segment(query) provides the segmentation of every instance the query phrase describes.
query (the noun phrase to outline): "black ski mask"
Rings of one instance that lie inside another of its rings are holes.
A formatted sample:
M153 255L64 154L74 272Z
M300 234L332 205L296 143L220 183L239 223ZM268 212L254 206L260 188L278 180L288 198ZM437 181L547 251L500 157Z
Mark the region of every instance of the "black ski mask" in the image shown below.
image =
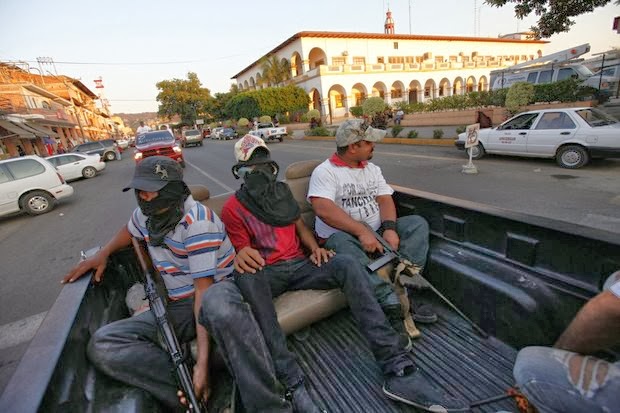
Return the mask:
M190 190L184 182L180 181L175 181L167 183L159 192L158 196L150 201L144 201L139 195L139 190L135 191L137 202L142 212L147 218L146 224L149 234L150 239L149 244L155 246L159 246L163 245L163 241L166 234L174 229L184 215L184 202L190 194Z

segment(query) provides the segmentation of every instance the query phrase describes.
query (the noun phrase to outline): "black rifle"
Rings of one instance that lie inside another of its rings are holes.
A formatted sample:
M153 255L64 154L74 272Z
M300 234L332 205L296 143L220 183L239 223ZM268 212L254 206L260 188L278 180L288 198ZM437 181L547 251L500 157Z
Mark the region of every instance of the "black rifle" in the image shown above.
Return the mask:
M181 387L185 397L189 402L188 411L199 413L203 410L194 392L192 377L184 356L175 333L172 326L168 320L165 306L163 300L158 294L156 285L151 275L151 271L152 265L147 265L147 261L148 257L137 239L132 237L132 244L145 277L145 290L150 306L151 310L156 318L157 324L163 337L174 367L178 382Z
M427 287L430 289L461 317L469 323L476 332L484 338L489 336L484 330L469 318L460 310L444 295L418 272L410 277L401 275L402 280L400 280L403 285L419 285ZM414 265L397 251L394 251L384 238L367 225L367 227L381 244L383 246L384 252L383 256L369 263L367 267L372 273L386 264L396 259L406 267L409 267ZM412 279L408 284L407 279ZM395 282L399 282L399 280L394 280Z

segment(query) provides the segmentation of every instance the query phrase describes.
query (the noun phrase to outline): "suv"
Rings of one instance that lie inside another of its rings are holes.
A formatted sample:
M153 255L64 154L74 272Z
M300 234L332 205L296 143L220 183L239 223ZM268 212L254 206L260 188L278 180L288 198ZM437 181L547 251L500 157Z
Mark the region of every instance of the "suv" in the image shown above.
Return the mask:
M91 154L99 154L103 160L108 161L112 161L118 159L120 160L120 153L117 143L112 139L105 139L105 140L89 142L77 145L70 152L75 152Z
M187 130L183 130L182 133L181 139L180 139L182 147L186 147L192 145L196 145L203 146L203 138L202 132L196 129L189 129Z
M183 169L185 166L182 150L176 143L175 138L169 130L159 130L155 131L147 132L136 137L135 147L136 151L134 157L137 164L143 159L150 156L166 156L171 158L178 162Z
M72 186L66 184L62 176L50 162L35 155L31 155L0 161L0 216L7 215L21 210L31 215L37 215L52 211L55 201L72 195L74 191Z

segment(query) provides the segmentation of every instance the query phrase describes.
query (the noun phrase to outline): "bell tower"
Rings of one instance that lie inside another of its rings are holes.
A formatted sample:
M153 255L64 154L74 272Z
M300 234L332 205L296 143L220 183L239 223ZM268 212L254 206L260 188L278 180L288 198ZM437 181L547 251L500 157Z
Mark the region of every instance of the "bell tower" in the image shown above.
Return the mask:
M384 26L384 33L387 34L394 34L394 20L392 17L392 13L389 9L386 13L386 18Z

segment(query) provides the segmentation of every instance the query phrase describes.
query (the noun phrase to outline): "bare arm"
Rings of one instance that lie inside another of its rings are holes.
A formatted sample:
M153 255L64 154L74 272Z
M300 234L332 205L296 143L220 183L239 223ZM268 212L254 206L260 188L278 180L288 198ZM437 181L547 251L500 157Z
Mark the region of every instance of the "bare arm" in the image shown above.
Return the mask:
M391 221L396 221L397 216L396 211L396 207L393 199L391 195L381 195L376 198L380 211L381 222L388 220ZM400 242L399 234L394 230L389 229L383 232L382 236L391 247L393 250L398 250Z
M554 346L554 347L583 354L590 354L594 352L620 343L620 299L609 291L604 291L592 299L581 309L567 328L562 334Z
M95 255L79 263L71 269L69 273L62 278L61 283L71 283L78 279L87 272L93 269L95 270L95 274L94 278L96 282L101 282L108 258L114 252L131 245L131 235L126 225L124 225Z
M199 399L207 400L209 393L208 373L209 355L209 337L206 328L198 322L202 301L202 297L204 293L213 283L213 278L199 278L194 280L195 293L194 300L194 313L196 326L197 346L198 350L196 363L194 369L193 380L195 393Z

